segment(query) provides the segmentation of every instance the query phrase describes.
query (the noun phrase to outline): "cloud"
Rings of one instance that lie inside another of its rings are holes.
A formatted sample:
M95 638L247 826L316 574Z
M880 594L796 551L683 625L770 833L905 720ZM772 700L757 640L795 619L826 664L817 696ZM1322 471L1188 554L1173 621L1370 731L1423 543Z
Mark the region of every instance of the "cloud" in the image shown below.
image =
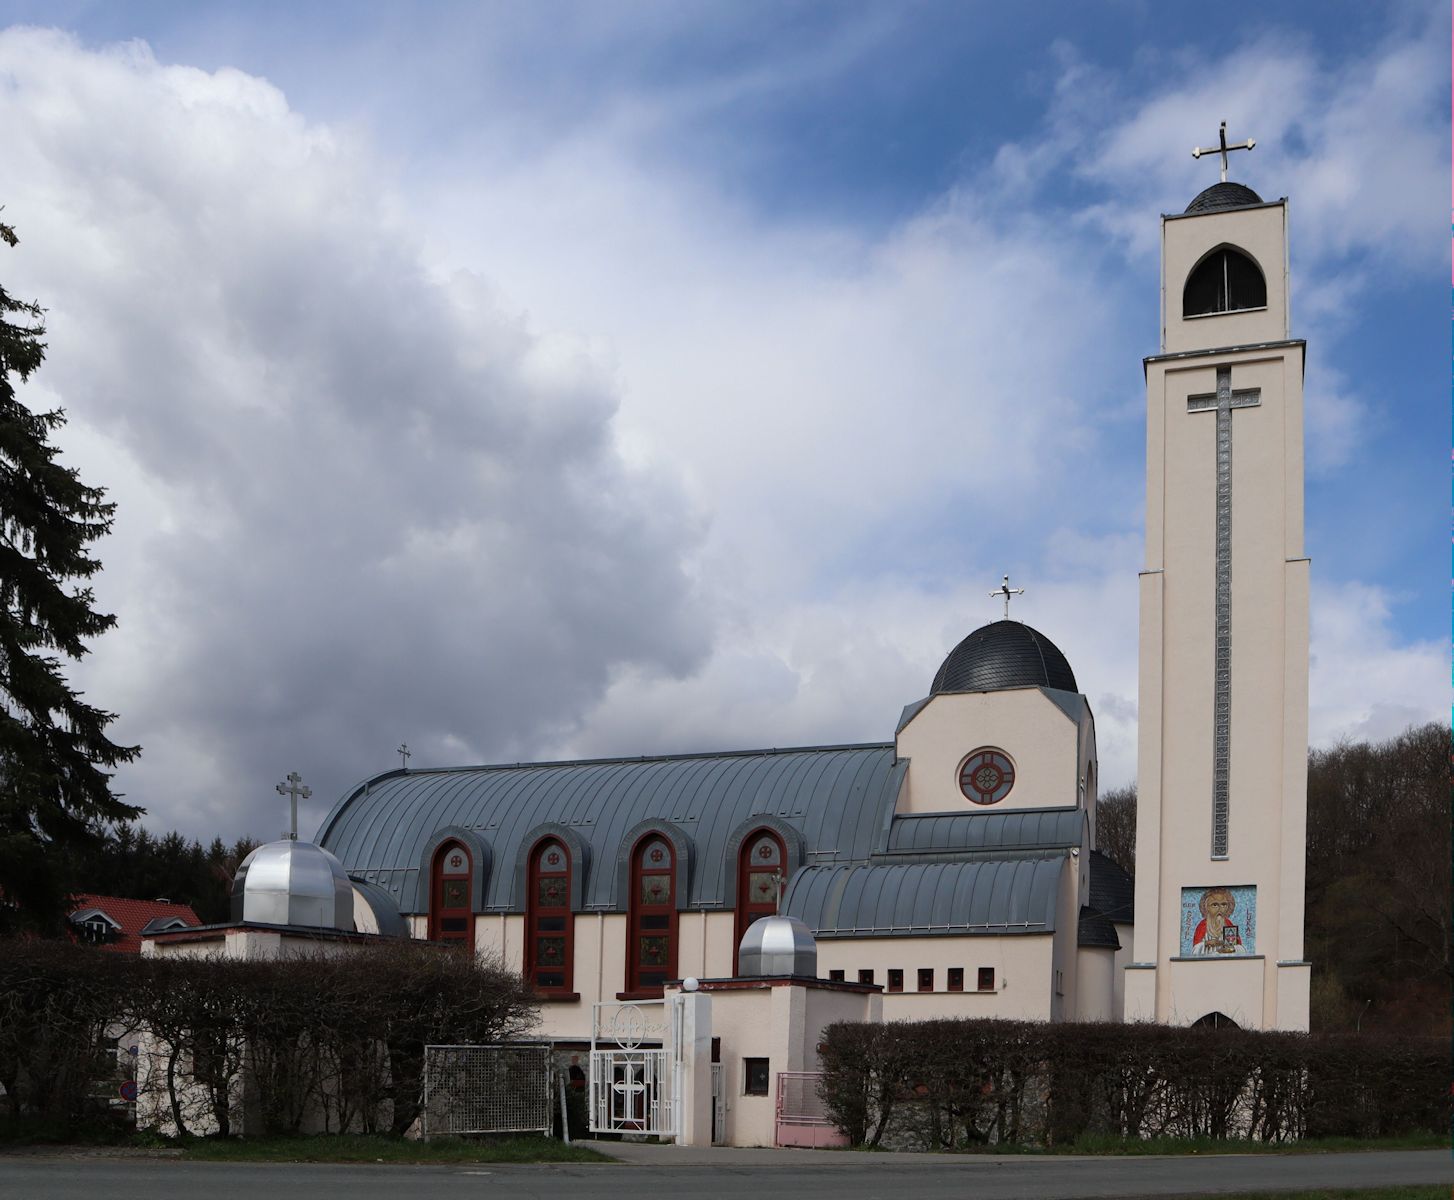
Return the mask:
M677 674L692 669L708 641L687 568L703 529L668 472L626 464L616 445L614 364L587 340L538 333L467 271L432 280L366 149L293 113L277 88L241 73L162 66L139 44L92 54L58 34L15 30L0 36L0 116L8 178L7 213L24 242L3 264L14 287L49 304L49 359L30 402L64 402L73 421L61 439L85 478L109 485L121 511L98 592L122 623L77 675L95 700L122 713L117 736L143 741L146 754L118 783L159 824L226 833L273 832L272 776L300 768L324 807L354 777L391 765L393 746L408 738L420 760L512 756L598 698L616 667Z
M403 174L353 130L311 121L264 79L160 65L140 44L92 53L62 35L14 30L0 38L0 144L15 190L2 197L25 242L0 269L51 306L51 357L32 395L68 406L67 455L122 503L116 536L103 546L102 601L122 618L80 677L147 753L120 783L164 827L271 834L283 810L270 785L293 767L314 785L313 819L354 779L394 765L392 746L407 739L421 764L885 739L951 645L999 610L985 594L1007 570L1031 589L1015 612L1063 646L1096 710L1104 787L1133 777L1143 436L1138 353L1153 351L1155 213L1206 184L1184 141L1226 89L1184 81L1175 52L1152 63L1153 85L1110 75L1063 46L1054 62L1060 85L1042 126L887 228L763 212L683 146L695 115L765 105L784 88L819 84L860 60L871 20L822 46L697 86L613 78L604 110L489 121L443 169L421 157ZM1361 60L1331 67L1302 45L1263 37L1197 67L1197 79L1221 79L1235 54L1257 136L1296 198L1298 272L1319 303L1301 308L1329 335L1347 319L1319 285L1335 270L1368 273L1376 256L1407 262L1417 217L1413 203L1348 193L1308 175L1346 152L1317 122L1358 102L1395 124L1381 161L1417 182L1436 121L1424 112L1431 60L1414 39L1374 45ZM1348 613L1347 592L1315 593L1315 737L1390 727L1400 706L1428 713L1428 647L1400 642L1386 606L1363 642L1317 613ZM1322 418L1309 435L1309 469L1336 475L1366 427L1365 401L1332 362L1309 372ZM1097 155L1071 154L1094 130Z
M1391 610L1398 597L1381 587L1355 582L1313 587L1310 672L1310 739L1314 745L1328 745L1341 739L1378 740L1393 737L1411 725L1448 720L1448 646L1443 640L1400 641L1392 631Z

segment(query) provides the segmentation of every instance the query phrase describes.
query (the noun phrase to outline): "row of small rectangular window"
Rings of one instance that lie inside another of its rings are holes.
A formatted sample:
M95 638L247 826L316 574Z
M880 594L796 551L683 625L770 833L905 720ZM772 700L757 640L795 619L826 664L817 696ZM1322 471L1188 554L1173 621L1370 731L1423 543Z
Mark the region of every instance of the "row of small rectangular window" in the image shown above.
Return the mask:
M965 990L964 967L951 967L946 969L946 990L950 992L961 992ZM918 968L917 973L917 992L935 992L935 970L931 968ZM977 973L977 991L995 991L995 971L993 967L979 967ZM887 971L886 992L904 992L904 970L890 967ZM858 983L873 984L877 982L874 969L860 969L858 973ZM834 969L829 972L830 981L846 981L846 972L841 969Z

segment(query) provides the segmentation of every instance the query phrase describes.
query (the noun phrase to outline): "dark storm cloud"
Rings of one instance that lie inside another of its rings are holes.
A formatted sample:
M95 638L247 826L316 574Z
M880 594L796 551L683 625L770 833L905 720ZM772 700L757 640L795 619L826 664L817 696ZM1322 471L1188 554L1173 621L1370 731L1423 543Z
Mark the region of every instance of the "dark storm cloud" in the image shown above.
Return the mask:
M609 367L570 339L537 337L474 277L428 277L361 151L294 117L277 91L243 75L159 67L141 51L92 56L54 34L9 33L0 48L14 85L4 100L8 163L17 168L6 211L25 241L4 269L51 306L51 355L34 402L58 398L85 427L129 456L129 469L79 453L83 473L112 484L124 518L102 552L109 565L102 598L122 620L83 675L98 702L122 711L121 733L145 744L146 756L118 782L161 825L199 832L274 834L283 809L270 785L293 767L315 786L314 815L359 775L396 764L392 747L409 739L417 765L527 754L599 699L614 667L685 672L708 645L682 564L699 534L671 483L625 464L613 442L614 386ZM147 528L125 512L133 501L151 517Z

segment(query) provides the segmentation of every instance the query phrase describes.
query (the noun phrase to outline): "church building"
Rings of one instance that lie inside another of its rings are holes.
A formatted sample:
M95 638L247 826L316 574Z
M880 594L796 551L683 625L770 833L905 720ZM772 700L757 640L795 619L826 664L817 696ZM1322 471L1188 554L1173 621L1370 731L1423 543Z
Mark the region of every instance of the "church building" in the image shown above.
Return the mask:
M1092 1020L1120 1019L1122 965L1130 958L1130 877L1094 849L1096 754L1094 717L1063 654L1045 635L1017 621L1003 620L974 631L948 654L925 696L904 708L890 743L626 759L390 772L362 783L330 812L317 838L362 882L386 893L409 918L415 935L496 953L532 980L542 1001L544 1034L587 1040L593 1003L660 997L671 980L737 976L739 945L748 925L779 910L804 922L817 939L819 973L828 980L881 986L888 1019L957 1015Z
M316 840L413 935L497 955L533 982L542 1004L542 1035L566 1041L590 1038L593 1005L660 997L671 981L736 977L743 934L759 918L781 912L802 922L817 940L818 973L825 981L882 988L884 1017L976 1016L1063 1020L1231 1021L1252 1027L1307 1028L1309 968L1302 955L1309 561L1302 555L1302 341L1290 338L1286 200L1266 202L1227 173L1228 147L1222 127L1223 179L1163 222L1160 352L1148 358L1146 567L1141 576L1137 882L1096 849L1097 754L1094 716L1067 658L1046 634L1010 618L1007 579L1004 619L974 630L947 654L924 696L902 707L890 740L872 744L385 772L360 783L327 814Z
M1142 1021L1307 1030L1310 966L1302 957L1308 698L1308 561L1302 547L1304 342L1290 337L1287 200L1268 201L1226 177L1227 152L1224 124L1219 148L1224 178L1163 221L1160 350L1147 358L1146 559L1140 578L1138 821L1134 879L1096 849L1098 771L1094 714L1068 659L1046 634L1010 618L1008 577L1000 589L1006 615L964 636L880 743L546 763L393 770L365 780L334 805L312 844L286 841L259 848L238 875L233 925L153 934L147 953L281 954L325 940L407 935L490 955L526 976L541 1003L538 1034L590 1093L591 1129L667 1134L685 1143L794 1144L832 1135L811 1087L821 1029L831 1022L968 1016L1064 1021ZM285 793L307 795L294 774Z

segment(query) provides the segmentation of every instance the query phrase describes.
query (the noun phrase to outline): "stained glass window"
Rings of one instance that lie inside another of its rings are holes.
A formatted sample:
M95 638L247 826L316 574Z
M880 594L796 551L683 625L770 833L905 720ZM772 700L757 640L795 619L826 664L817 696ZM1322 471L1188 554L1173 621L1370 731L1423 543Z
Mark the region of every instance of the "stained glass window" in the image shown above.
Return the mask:
M782 857L780 845L775 837L765 834L757 839L751 848L749 854L752 865L758 867L780 866Z
M628 955L626 986L627 992L656 994L667 979L674 977L676 966L676 949L677 855L666 837L650 835L638 845L632 857L631 901L630 912L632 954Z
M994 747L981 747L970 754L964 761L960 769L959 781L962 792L972 802L982 805L992 805L1002 800L1010 793L1015 781L1015 770L1012 761L1002 750Z
M547 838L537 845L530 859L530 880L527 892L527 921L530 932L527 946L525 976L542 994L569 994L571 986L573 928L574 914L570 911L572 862L566 846L556 838Z
M781 881L786 878L786 855L783 841L775 832L760 829L743 840L737 867L736 937L735 945L739 947L747 928L755 922L778 911Z
M471 858L466 846L452 839L438 848L432 863L430 887L429 935L431 939L464 946L469 946L472 911Z

